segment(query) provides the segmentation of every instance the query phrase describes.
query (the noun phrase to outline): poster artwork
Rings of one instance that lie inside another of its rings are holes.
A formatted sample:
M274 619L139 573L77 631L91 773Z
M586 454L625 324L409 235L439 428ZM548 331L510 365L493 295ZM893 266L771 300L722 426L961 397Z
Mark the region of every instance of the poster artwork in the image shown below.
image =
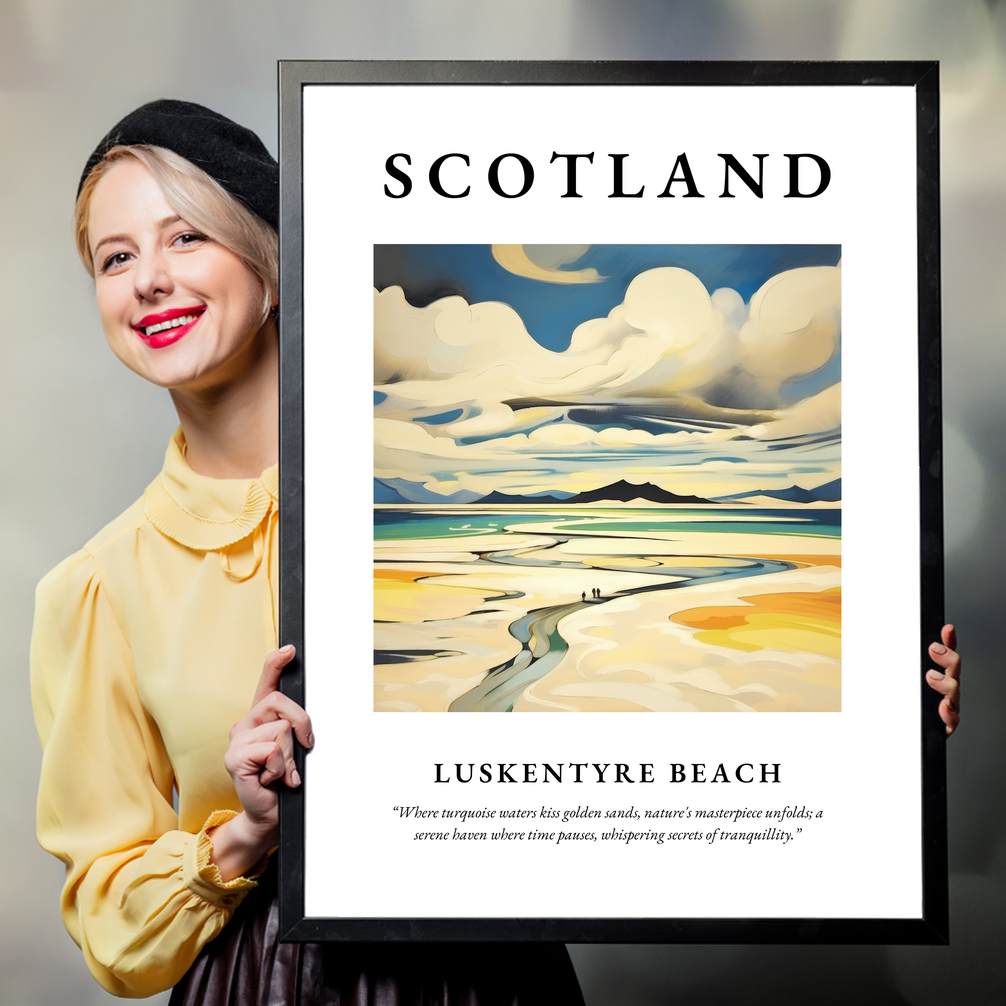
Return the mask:
M836 245L399 245L374 248L374 711L741 711L806 712L841 710L841 248Z
M928 646L943 625L940 521L938 75L932 64L299 64L281 70L286 226L283 263L285 561L280 620L299 650L285 691L306 704L320 742L302 762L303 789L284 801L284 930L297 939L896 944L947 939L943 726L925 678ZM506 863L517 883L480 883L488 863ZM374 593L355 587L372 565ZM387 863L405 864L386 885Z

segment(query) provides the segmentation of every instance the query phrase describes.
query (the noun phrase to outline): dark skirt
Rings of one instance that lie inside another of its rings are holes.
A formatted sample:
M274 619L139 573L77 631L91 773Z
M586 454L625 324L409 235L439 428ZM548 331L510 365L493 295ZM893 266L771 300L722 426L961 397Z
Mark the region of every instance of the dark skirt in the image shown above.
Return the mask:
M564 944L544 943L278 943L278 908L271 869L259 887L250 893L221 934L205 946L184 979L173 989L169 1006L584 1006L581 990Z

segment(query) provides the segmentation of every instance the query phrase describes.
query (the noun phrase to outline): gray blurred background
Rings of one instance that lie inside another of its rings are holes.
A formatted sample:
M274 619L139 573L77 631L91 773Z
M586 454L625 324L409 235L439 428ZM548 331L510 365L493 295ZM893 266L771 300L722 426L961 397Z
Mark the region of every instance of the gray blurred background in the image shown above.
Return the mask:
M0 329L0 676L9 711L0 730L3 826L0 830L0 1006L85 1005L109 1000L87 973L58 916L61 867L35 845L33 811L40 752L30 713L27 661L34 583L137 497L158 470L175 419L166 395L127 372L105 347L88 278L76 259L71 238L72 205L79 172L94 144L120 116L146 100L170 96L200 101L256 129L275 151L277 58L938 59L942 61L942 188L947 545L947 616L959 626L967 666L963 726L948 746L952 943L949 948L579 946L571 948L589 1005L796 1003L1006 1004L1006 696L996 626L1003 604L1006 539L999 493L1003 490L1006 350L1000 332L1006 256L1006 4L988 0L704 0L289 0L0 0L0 286L6 307ZM846 654L868 672L870 654Z

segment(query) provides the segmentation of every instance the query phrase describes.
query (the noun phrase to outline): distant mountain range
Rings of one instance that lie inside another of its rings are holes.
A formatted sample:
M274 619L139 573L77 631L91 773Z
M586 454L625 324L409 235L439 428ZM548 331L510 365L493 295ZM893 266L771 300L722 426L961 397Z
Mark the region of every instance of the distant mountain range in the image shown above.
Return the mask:
M454 503L481 505L511 504L516 505L560 505L608 502L646 502L660 504L729 504L736 501L767 498L792 503L819 503L840 502L842 498L841 479L837 479L809 491L794 485L784 489L756 489L711 500L691 495L678 495L648 483L637 485L622 480L602 488L572 495L561 493L547 493L532 495L512 495L496 491L482 498L454 499ZM412 503L394 487L375 479L375 503ZM451 506L451 499L444 499L443 504ZM423 499L423 503L433 503L433 499Z
M824 502L840 502L842 498L842 480L840 478L810 490L794 486L779 490L765 489L740 493L718 498L718 502L724 503L736 500L741 500L755 496L773 498L781 501L801 503Z
M679 495L662 489L649 483L637 485L621 480L614 484L594 490L573 495L554 495L516 496L498 492L494 492L476 502L480 505L487 504L577 504L601 502L629 502L638 500L649 502L671 504L706 504L714 501L690 495Z

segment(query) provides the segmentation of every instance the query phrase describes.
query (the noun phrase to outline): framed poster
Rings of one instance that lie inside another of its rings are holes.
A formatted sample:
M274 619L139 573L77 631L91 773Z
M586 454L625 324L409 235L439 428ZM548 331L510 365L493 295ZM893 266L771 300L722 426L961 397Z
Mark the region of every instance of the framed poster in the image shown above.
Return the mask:
M304 789L282 795L281 909L287 939L837 942L944 942L947 933L943 727L923 675L942 621L939 361L938 73L935 64L281 63L282 638L299 646L285 688L311 712L318 746L301 763Z

